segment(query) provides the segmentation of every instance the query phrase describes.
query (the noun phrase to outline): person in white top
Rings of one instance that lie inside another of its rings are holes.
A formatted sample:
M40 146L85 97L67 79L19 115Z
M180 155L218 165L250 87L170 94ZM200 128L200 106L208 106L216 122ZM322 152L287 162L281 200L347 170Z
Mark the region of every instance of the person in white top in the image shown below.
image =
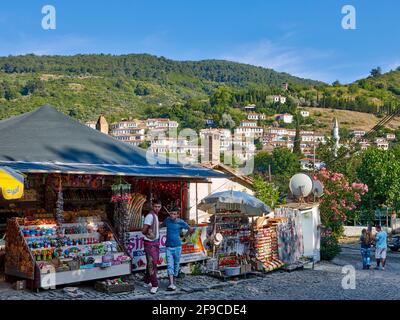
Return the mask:
M144 249L146 256L147 263L146 266L146 271L144 281L146 287L151 286L150 293L155 294L158 289L157 270L157 266L159 259L159 223L158 214L160 211L162 206L159 200L153 201L152 210L146 215L142 232L144 235Z

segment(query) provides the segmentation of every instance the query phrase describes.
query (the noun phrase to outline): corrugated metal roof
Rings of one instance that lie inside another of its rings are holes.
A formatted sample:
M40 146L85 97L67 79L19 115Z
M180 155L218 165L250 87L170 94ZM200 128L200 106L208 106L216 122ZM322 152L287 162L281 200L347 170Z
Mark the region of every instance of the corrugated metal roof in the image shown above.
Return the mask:
M225 177L226 175L198 166L185 166L181 164L166 163L156 164L149 163L146 150L127 144L91 128L63 114L49 106L45 105L31 112L0 121L0 163L22 172L50 172L103 174L141 176L184 177Z

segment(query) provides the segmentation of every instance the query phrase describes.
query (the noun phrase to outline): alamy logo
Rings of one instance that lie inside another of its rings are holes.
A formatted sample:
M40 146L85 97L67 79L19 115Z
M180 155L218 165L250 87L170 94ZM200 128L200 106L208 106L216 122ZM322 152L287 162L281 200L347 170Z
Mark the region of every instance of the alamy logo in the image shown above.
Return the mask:
M42 25L43 30L55 30L56 28L56 10L54 6L50 5L45 5L44 7L43 5L41 12L46 15L42 18L41 26Z
M353 265L347 265L342 268L342 274L346 274L345 275L342 280L342 287L345 291L346 290L352 289L352 290L356 289L356 271Z
M354 6L350 5L345 5L344 7L343 5L341 12L346 15L342 18L342 20L341 24L343 29L347 30L350 29L355 30L356 28L356 10Z

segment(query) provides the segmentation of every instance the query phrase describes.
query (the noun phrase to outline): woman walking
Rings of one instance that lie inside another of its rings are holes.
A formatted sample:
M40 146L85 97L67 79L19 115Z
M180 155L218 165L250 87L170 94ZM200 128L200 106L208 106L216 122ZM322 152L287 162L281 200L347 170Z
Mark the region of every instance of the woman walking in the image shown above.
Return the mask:
M361 253L363 265L363 269L370 269L371 261L370 257L371 251L371 246L372 240L369 232L365 229L363 229L360 238L361 249Z

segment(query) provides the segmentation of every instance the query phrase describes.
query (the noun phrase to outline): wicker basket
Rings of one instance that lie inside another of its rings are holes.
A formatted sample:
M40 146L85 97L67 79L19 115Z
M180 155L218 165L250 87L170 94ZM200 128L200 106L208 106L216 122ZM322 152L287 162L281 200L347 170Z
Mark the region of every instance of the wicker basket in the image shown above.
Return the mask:
M107 293L116 293L129 292L134 291L134 285L132 284L121 284L109 285L103 282L99 281L98 280L95 284L95 288L98 292L99 291Z

